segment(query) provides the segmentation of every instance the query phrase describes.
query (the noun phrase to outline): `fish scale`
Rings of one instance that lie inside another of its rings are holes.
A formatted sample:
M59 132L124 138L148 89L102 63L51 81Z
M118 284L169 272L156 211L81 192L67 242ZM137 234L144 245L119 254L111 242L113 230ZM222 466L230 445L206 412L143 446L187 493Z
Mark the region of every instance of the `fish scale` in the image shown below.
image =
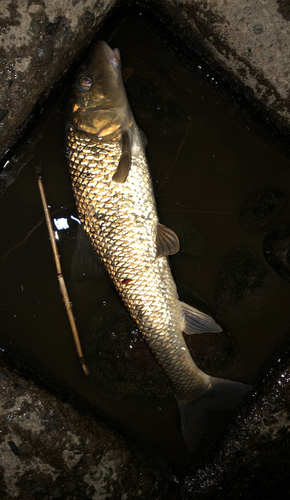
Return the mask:
M178 251L179 246L178 239L173 231L159 224L151 180L143 145L122 84L119 49L112 50L105 42L98 42L86 64L82 65L77 75L70 100L67 129L67 150L73 190L80 219L96 252L100 257L112 281L149 347L171 382L179 407L183 433L186 444L191 451L196 451L206 433L207 410L218 409L224 410L234 407L241 397L250 390L251 386L234 381L212 377L201 371L194 362L183 337L183 331L188 334L222 330L212 318L190 306L179 301L175 284L170 269L167 256Z
M195 379L191 366L192 360L182 336L174 333L177 322L180 326L183 318L178 302L176 287L170 271L166 256L156 259L156 225L158 220L151 182L148 172L147 162L137 130L136 153L132 160L131 171L127 179L128 185L112 185L112 175L116 170L121 152L118 139L113 145L103 145L101 150L95 142L88 145L89 139L85 136L70 129L67 144L70 156L69 162L73 188L81 221L96 251L101 258L117 290L154 354L162 363L162 367L169 376L179 398L184 399L192 395ZM141 217L131 212L135 202L142 213ZM112 200L113 210L106 209L107 199ZM89 151L93 158L83 157L84 150ZM179 350L179 366L176 366L175 357ZM122 285L122 280L131 279L129 283ZM172 360L171 351L175 353L174 364ZM161 343L166 348L160 353ZM94 198L90 198L91 191L94 191Z

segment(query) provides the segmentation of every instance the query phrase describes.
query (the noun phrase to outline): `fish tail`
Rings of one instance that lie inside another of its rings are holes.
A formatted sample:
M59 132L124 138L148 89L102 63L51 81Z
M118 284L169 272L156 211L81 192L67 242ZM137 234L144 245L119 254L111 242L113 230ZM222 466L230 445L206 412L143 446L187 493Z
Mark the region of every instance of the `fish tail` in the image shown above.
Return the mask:
M179 407L182 429L185 442L190 452L195 453L198 449L207 435L208 425L208 412L213 411L226 411L233 410L238 404L240 399L245 395L252 390L252 386L247 384L227 379L218 378L209 376L209 386L202 394L195 399L190 401L182 401L177 399Z

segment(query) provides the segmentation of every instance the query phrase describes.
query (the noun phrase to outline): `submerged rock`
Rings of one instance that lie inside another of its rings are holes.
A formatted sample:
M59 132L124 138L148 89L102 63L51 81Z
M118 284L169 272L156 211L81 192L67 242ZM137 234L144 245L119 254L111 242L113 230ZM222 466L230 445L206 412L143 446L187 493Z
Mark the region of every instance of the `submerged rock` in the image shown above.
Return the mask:
M266 234L264 240L264 250L265 256L269 263L274 269L282 278L290 281L290 222L285 222L271 228Z
M233 253L229 255L223 266L216 291L216 300L219 307L229 315L232 319L237 318L239 322L249 323L260 313L265 304L265 297L264 290L267 289L270 283L270 274L265 265L257 257L252 249L246 248L237 248Z
M263 227L273 219L278 214L285 204L286 196L283 192L275 188L269 188L254 196L252 199L246 202L240 213L239 218L240 223L248 229L258 229Z
M91 373L89 383L97 387L102 387L106 394L115 401L124 401L138 403L144 405L156 400L161 404L166 399L172 399L173 394L167 378L157 363L153 355L146 345L136 326L123 305L119 303L103 304L101 319L98 312L92 315L88 321L84 344L85 357L90 368Z
M181 220L178 226L178 230L177 232L180 239L181 245L181 251L193 257L201 257L205 252L207 248L207 243L205 238L201 232L197 228L192 225L189 226L187 221Z

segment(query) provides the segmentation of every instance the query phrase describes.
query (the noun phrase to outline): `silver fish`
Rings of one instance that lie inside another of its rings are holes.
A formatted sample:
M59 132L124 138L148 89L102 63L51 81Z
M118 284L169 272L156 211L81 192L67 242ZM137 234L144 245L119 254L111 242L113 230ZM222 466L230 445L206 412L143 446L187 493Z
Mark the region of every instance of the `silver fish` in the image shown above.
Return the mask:
M78 72L70 99L67 126L67 149L73 190L81 222L95 250L100 257L114 284L146 342L171 382L179 406L182 428L186 444L192 453L198 448L206 432L205 420L208 410L217 409L225 410L236 405L240 398L250 390L251 386L238 382L212 377L200 370L194 362L184 340L183 333L218 332L222 330L213 319L189 305L179 301L175 283L166 257L179 251L179 241L174 231L159 223L148 165L139 132L130 108L122 81L119 49L112 50L103 40L96 44L91 53Z

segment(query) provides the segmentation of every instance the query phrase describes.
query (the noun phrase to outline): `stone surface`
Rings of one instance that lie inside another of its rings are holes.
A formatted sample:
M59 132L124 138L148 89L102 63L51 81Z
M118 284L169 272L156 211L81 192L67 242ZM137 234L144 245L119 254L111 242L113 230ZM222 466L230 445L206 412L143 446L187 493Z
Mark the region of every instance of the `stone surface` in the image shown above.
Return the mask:
M71 406L36 386L34 382L10 371L0 360L0 385L1 389L0 412L0 498L8 500L12 499L27 500L61 499L65 500L82 499L104 500L111 499L129 499L176 498L176 482L167 465L156 457L151 457L137 445L131 444L115 430L88 414L82 413Z
M288 51L290 36L288 4L284 2L272 2L268 0L249 2L245 0L238 2L231 2L224 0L197 1L193 0L153 0L137 2L131 0L131 5L140 9L148 9L160 16L167 25L169 18L174 25L172 31L203 56L208 71L212 71L211 66L216 67L214 76L219 80L232 80L231 91L239 98L250 100L256 112L284 132L289 132L290 114L289 89L289 72ZM63 0L56 4L50 0L45 3L32 3L27 0L20 3L4 3L0 20L0 29L2 37L0 86L2 90L0 98L0 157L4 154L8 147L15 142L19 134L13 137L16 130L20 133L38 98L48 96L52 86L60 79L83 49L88 45L105 16L117 0L88 0L73 3ZM219 68L225 70L226 74L219 72Z
M27 118L33 111L35 103L39 97L46 98L55 84L69 68L82 49L88 45L93 37L96 29L114 4L116 0L85 0L81 2L72 2L68 0L40 2L31 2L27 0L23 2L2 2L0 18L1 47L0 56L1 65L0 80L1 93L0 98L0 156L4 154L6 150L18 137ZM17 129L19 133L12 137Z
M289 132L290 112L289 92L290 88L289 79L289 73L290 69L288 51L290 40L289 11L288 2L273 2L269 0L242 1L214 0L201 1L191 0L158 0L164 10L178 26L183 27L183 31L179 35L204 56L208 72L212 72L212 65L226 70L232 79L231 91L239 98L246 98L255 103L256 112L279 127L280 131ZM216 73L212 76L217 80L221 80L224 75Z
M269 500L277 496L284 499L288 498L290 493L289 468L289 446L290 412L289 385L290 376L289 365L289 337L287 342L283 343L278 350L267 371L262 374L261 381L253 395L249 398L250 404L237 417L229 429L225 438L218 448L214 449L204 462L197 466L192 467L185 473L182 489L182 500L189 500L193 498L197 500L229 500L233 498L240 498L244 500Z
M208 499L225 500L237 497L247 500L256 499L288 498L290 493L289 468L289 432L290 428L289 365L290 343L289 338L279 347L270 366L261 373L254 393L248 397L246 406L235 412L234 418L219 440L212 444L205 456L195 457L184 466L168 464L156 456L148 453L140 446L124 437L100 420L73 408L71 404L63 401L40 388L31 380L12 372L1 360L0 365L1 407L0 412L0 497L6 500L50 500L55 498L65 500L137 500L191 500Z

